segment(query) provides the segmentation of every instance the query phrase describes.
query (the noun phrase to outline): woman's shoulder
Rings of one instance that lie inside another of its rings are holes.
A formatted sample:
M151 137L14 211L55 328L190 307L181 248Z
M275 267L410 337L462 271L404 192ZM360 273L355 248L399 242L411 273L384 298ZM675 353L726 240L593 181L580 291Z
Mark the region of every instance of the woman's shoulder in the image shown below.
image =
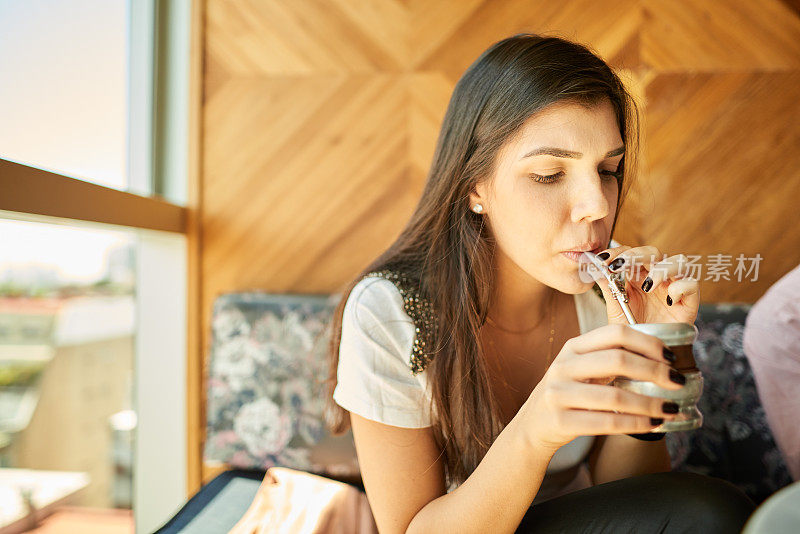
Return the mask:
M333 394L334 401L345 409L373 420L400 427L419 428L430 425L429 414L424 410L426 395L425 380L413 372L413 351L416 336L415 323L405 310L403 296L398 287L385 277L368 276L358 281L353 287L345 304L341 333L337 371L337 382Z
M372 324L376 322L397 321L408 323L413 323L413 319L407 314L404 308L404 299L399 287L388 278L377 275L367 275L357 282L352 289L345 307L346 311L352 308L352 313L356 316L360 325Z
M354 285L345 307L345 321L349 317L357 323L358 327L366 332L376 332L386 341L394 341L396 345L404 346L410 339L411 347L408 361L414 375L423 371L430 359L427 347L432 347L436 328L431 304L419 294L416 280L399 270L389 269L370 272Z

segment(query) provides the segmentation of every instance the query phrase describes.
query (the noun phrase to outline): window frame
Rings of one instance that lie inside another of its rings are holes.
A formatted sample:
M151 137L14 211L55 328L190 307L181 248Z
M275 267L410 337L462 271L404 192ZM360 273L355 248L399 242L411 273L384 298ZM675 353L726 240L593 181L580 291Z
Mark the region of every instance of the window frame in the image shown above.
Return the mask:
M127 170L130 190L152 191L149 197L107 187L0 158L0 218L134 231L137 243L136 284L137 327L135 337L134 401L137 419L134 471L134 515L137 532L152 532L167 520L201 484L203 426L201 401L200 264L200 206L203 2L188 0L157 2L153 0L127 0L128 79L127 84L128 127Z

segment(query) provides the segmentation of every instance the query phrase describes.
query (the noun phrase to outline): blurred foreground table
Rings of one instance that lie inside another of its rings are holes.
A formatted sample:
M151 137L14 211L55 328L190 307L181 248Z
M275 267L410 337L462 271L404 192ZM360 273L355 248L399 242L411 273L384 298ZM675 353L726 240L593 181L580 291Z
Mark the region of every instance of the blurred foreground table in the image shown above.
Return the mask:
M14 534L26 531L36 526L38 522L51 513L58 507L67 503L79 491L89 485L90 478L86 472L49 471L11 468L0 468L0 534Z

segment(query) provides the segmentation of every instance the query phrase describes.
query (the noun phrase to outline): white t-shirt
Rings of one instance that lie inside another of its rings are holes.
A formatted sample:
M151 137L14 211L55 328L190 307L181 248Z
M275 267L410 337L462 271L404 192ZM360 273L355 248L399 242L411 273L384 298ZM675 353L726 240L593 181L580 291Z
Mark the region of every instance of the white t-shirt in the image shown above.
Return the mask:
M431 402L426 369L415 375L411 373L410 360L416 325L404 309L402 295L391 280L375 276L362 279L354 287L345 305L343 316L336 386L333 393L334 401L347 410L372 420L399 427L420 428L432 425L426 407ZM569 469L583 462L594 441L594 436L580 436L557 450L551 459L543 482L534 503L592 485L584 465L575 477L567 486L552 487L546 475ZM574 295L579 325L581 334L608 323L604 301L591 289L585 293Z

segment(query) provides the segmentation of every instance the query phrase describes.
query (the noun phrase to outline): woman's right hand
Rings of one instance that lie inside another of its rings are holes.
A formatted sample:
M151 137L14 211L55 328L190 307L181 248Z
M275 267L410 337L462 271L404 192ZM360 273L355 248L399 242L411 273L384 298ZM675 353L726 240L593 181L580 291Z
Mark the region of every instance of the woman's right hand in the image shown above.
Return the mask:
M664 356L665 345L659 338L641 332L622 324L609 324L590 331L567 341L520 410L529 441L553 451L579 436L593 435L645 433L658 426L651 424L650 417L671 420L676 416L662 411L665 399L638 394L609 385L617 376L652 382L665 389L678 390L683 386L671 380L670 363Z

